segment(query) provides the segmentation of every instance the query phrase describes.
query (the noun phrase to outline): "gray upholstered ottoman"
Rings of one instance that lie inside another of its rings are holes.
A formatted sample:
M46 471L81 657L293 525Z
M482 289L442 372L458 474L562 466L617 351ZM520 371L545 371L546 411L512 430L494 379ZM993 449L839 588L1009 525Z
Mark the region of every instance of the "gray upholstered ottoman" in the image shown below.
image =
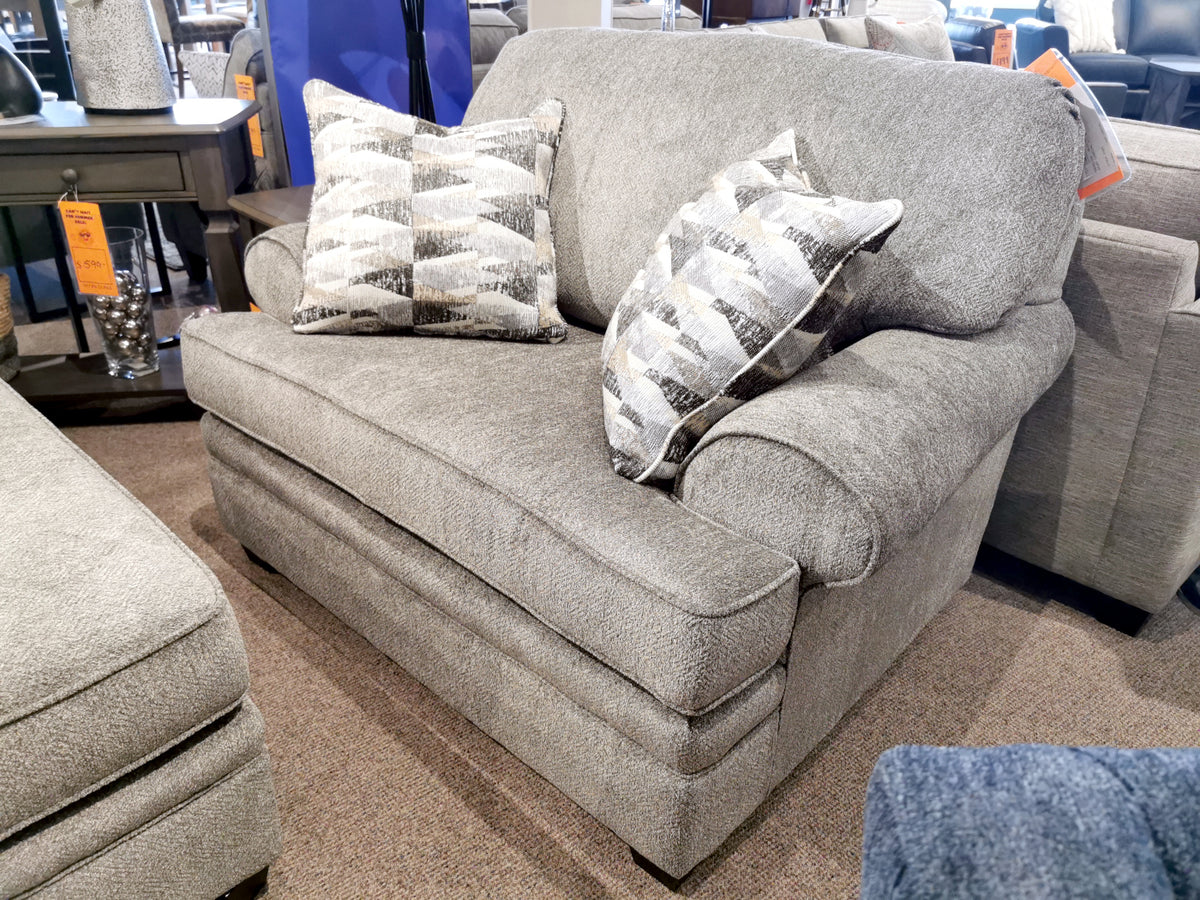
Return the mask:
M238 886L247 894L279 851L279 823L260 715L249 700L246 655L231 608L214 576L167 528L7 386L0 383L0 897L79 898L215 898Z

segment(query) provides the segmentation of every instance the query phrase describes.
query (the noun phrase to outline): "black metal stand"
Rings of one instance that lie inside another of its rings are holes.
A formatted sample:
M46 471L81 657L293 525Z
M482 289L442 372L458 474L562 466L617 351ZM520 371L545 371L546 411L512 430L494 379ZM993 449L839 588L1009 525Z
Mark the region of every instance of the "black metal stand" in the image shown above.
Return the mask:
M28 273L9 207L0 207L0 222L3 226L17 276L19 286L24 304L30 321L36 323L48 317L37 310Z
M50 64L54 75L59 100L71 101L76 99L70 64L66 46L61 29L55 0L39 0L46 33L47 46L50 54Z
M410 114L431 122L436 122L436 113L433 102L424 29L425 0L400 0L406 28L407 52L409 60L410 102Z
M171 296L172 292L169 277L169 271L165 262L162 243L157 216L154 209L154 204L147 202L143 206L147 226L155 259L156 268L161 288L151 294Z

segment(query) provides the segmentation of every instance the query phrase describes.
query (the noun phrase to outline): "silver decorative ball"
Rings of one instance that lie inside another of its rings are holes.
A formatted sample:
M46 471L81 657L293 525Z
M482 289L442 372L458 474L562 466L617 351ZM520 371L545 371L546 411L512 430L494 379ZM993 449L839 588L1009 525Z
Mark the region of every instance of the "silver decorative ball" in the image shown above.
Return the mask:
M135 344L128 339L123 338L116 341L116 347L121 353L127 355L133 351Z

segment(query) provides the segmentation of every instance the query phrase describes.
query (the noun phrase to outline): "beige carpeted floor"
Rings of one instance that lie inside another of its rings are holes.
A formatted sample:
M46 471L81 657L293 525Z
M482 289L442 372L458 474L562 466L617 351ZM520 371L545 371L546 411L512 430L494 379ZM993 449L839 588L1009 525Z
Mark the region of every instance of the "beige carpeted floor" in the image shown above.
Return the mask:
M280 577L255 568L220 527L207 482L202 447L196 422L75 427L67 433L148 505L214 569L234 604L249 652L253 696L265 715L283 823L283 852L271 872L270 898L463 897L665 897L667 890L632 865L626 848L617 838ZM983 744L1014 742L1098 743L1138 746L1195 744L1200 733L1200 616L1177 601L1131 638L1057 602L1046 602L977 574L814 754L682 888L692 897L803 898L850 897L857 895L863 795L874 761L883 750L898 743Z

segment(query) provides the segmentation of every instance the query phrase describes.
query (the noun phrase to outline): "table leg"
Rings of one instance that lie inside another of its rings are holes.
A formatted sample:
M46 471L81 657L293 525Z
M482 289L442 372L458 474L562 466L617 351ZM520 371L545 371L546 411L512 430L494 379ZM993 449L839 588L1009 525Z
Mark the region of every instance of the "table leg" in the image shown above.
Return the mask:
M172 293L168 269L165 260L158 220L153 203L143 203L145 217L155 258L156 268L160 284L160 294L170 297Z
M249 297L242 270L243 246L239 224L227 201L246 181L252 168L248 143L244 128L238 132L198 143L189 154L196 185L198 204L209 222L205 231L205 239L210 271L220 311L244 311L249 309Z

